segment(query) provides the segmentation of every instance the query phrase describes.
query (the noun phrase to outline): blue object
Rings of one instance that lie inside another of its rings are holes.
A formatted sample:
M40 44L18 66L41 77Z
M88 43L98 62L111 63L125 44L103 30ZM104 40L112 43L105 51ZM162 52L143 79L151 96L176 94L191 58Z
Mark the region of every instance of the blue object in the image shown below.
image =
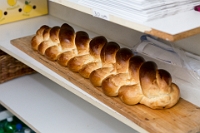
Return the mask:
M17 130L22 130L22 125L23 124L20 123L16 124L16 130L19 131Z

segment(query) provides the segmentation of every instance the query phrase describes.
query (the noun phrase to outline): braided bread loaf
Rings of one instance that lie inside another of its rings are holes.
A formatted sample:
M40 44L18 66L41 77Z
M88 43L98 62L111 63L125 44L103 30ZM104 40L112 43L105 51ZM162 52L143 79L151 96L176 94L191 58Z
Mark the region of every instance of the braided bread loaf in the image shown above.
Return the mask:
M50 60L57 61L61 66L68 67L71 71L76 72L83 76L84 78L88 78L94 86L101 86L103 93L108 96L118 96L122 102L128 105L143 104L153 109L157 109L170 108L175 105L178 101L180 97L180 90L176 84L172 83L172 79L170 73L162 69L158 69L156 64L151 61L145 61L143 57L134 55L130 49L126 48L121 48L117 43L113 42L108 42L106 38L102 36L98 36L90 39L88 34L83 31L74 32L76 31L68 24L64 23L61 27L56 26L51 28L45 25L40 27L37 31L35 36L32 38L31 43L33 50L38 51L39 54L43 55Z

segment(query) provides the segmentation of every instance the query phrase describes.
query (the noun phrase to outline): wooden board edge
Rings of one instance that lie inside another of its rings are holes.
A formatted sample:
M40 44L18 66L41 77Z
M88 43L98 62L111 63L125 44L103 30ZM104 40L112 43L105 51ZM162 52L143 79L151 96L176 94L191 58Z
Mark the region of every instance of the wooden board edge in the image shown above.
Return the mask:
M150 31L146 31L143 33L149 34L153 36L158 37L167 41L173 42L178 41L182 39L184 39L188 37L194 36L195 35L200 34L200 27L199 27L192 29L178 34L172 35L168 33L163 32L155 29L151 29Z

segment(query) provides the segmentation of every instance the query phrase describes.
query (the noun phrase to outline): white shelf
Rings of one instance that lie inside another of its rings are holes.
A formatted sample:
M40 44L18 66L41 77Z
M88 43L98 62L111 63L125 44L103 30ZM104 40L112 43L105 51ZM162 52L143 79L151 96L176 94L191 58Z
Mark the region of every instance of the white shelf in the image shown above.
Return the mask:
M77 132L83 131L92 132L133 132L136 130L140 132L147 132L137 125L115 111L108 107L79 88L55 73L18 49L10 44L10 40L21 37L35 34L36 29L38 29L42 24L46 24L50 26L60 25L65 22L49 15L39 17L16 22L14 23L6 24L1 27L0 37L0 49L8 53L19 60L30 66L39 72L60 85L59 86L43 77L39 75L28 76L14 80L0 86L0 102L6 107L23 120L31 127L37 131L42 132L58 132L58 129L60 129L59 133L68 131ZM107 115L106 113L116 118L133 128L133 129L126 126L115 119ZM68 90L89 102L89 104L67 91ZM75 30L84 30L79 27L72 25ZM115 124L117 127L112 127L113 124L107 124L105 123L119 123L119 125ZM97 107L106 112L104 113L91 105L92 104ZM97 35L88 31L90 37ZM65 100L71 97L74 99L69 101ZM100 115L99 118L96 118L96 115ZM80 112L76 112L80 108ZM55 128L55 126L59 126L59 128ZM86 111L81 111L86 109ZM94 120L90 120L94 118L95 116ZM106 122L104 122L104 118ZM65 89L61 88L64 87Z
M7 108L15 115L25 122L29 126L37 132L46 133L64 133L68 132L75 133L85 132L90 133L101 133L105 132L114 133L131 133L136 132L131 128L93 106L60 86L46 78L40 74L34 74L18 78L4 83L0 85L0 103Z
M144 22L135 22L126 20L121 18L117 16L109 15L109 21L135 30L144 33L153 34L151 35L157 36L166 40L173 41L179 40L193 35L198 34L200 33L200 13L195 11L188 11L186 12L185 12L155 20ZM78 4L78 0L74 2L72 2L68 0L49 0L51 1L65 6L79 11L88 14L93 15L93 9L87 7L82 5Z

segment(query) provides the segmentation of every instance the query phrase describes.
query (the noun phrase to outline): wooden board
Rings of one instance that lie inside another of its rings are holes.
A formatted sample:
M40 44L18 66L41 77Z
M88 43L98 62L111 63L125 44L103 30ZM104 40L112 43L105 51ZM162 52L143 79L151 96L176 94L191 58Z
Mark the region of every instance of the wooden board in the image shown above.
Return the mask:
M149 30L151 31L145 31L144 33L152 35L163 39L167 41L174 42L188 37L196 35L200 33L200 27L198 27L184 32L182 32L178 34L172 35L161 31L154 29Z
M37 52L32 50L30 42L32 36L25 37L19 38L10 41L16 47L28 55L44 65L50 69L74 84L93 97L97 99L111 108L115 110L122 115L134 123L135 123L146 130L150 132L157 133L162 132L167 133L165 132L183 133L187 133L200 132L200 108L181 98L177 104L173 107L169 109L159 110L154 110L147 107L143 105L128 106L123 103L116 97L109 97L103 94L100 87L95 87L91 84L89 80L82 77L77 73L70 71L67 67L63 67L56 63L47 59L43 56L38 54Z

